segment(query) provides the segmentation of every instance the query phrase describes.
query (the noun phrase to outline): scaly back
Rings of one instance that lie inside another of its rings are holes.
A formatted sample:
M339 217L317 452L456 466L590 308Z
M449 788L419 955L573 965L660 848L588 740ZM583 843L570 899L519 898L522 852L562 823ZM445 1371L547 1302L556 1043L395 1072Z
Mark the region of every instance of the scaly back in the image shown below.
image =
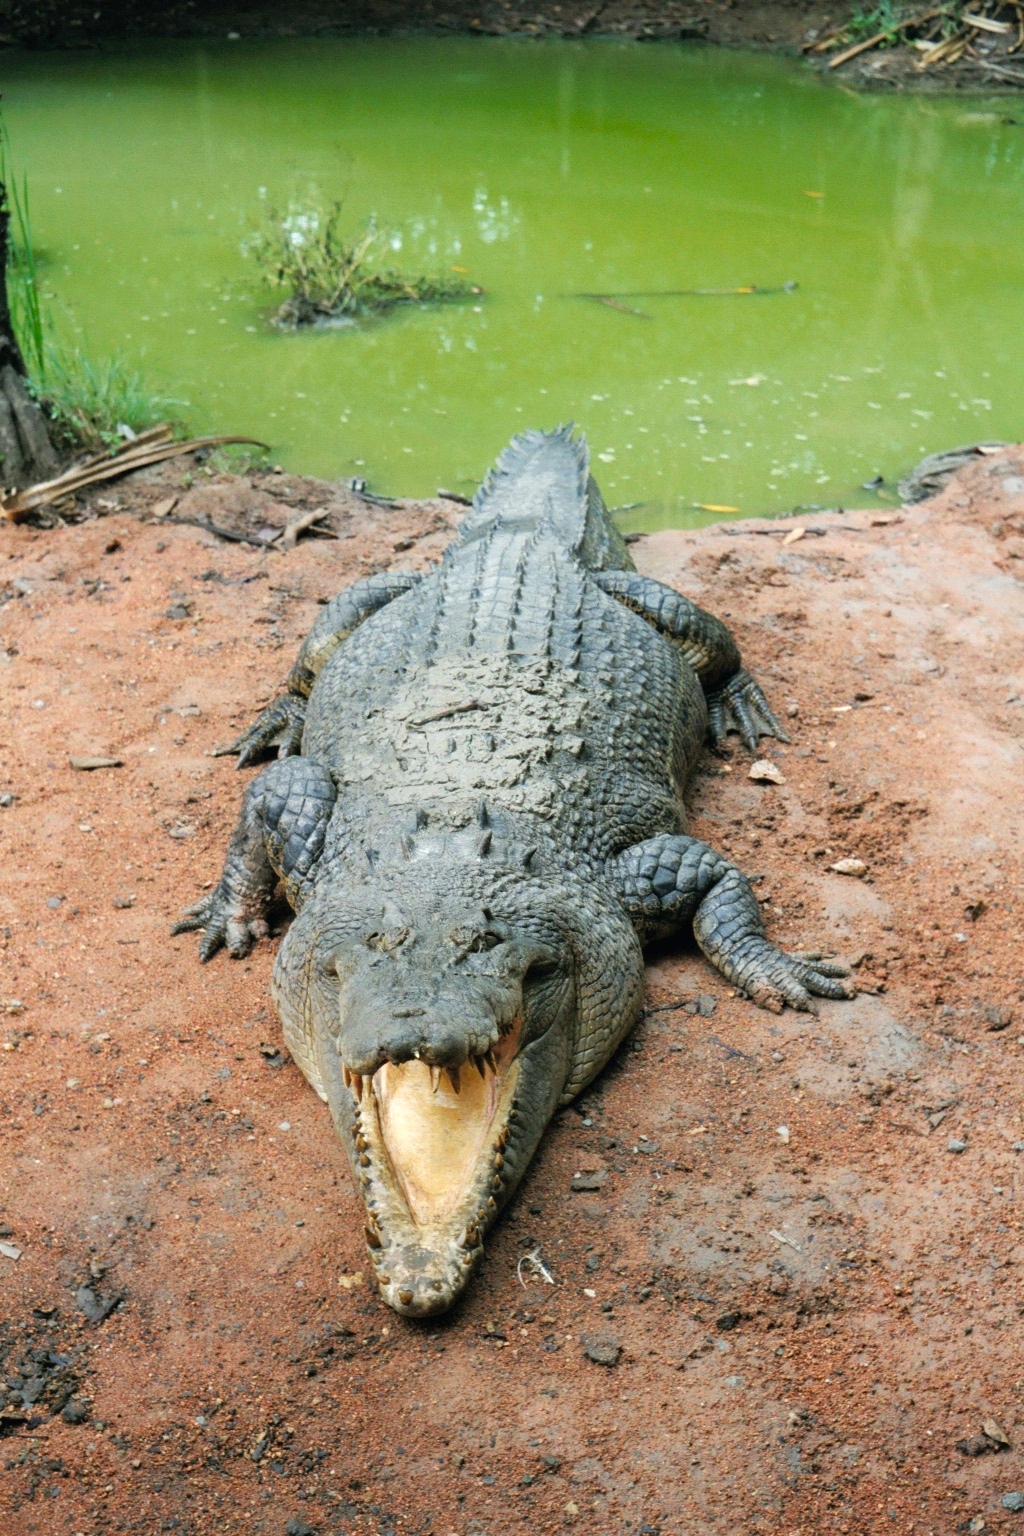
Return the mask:
M592 570L634 569L629 553L604 504L596 484L589 474L589 451L585 435L575 436L572 423L549 432L531 430L512 438L476 493L472 507L448 553L452 559L468 544L506 531L510 534L538 532Z

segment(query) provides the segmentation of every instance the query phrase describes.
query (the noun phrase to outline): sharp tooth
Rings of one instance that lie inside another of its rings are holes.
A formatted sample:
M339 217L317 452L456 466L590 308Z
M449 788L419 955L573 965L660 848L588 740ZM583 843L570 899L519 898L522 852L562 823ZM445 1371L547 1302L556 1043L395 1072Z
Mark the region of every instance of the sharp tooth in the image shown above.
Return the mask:
M435 1065L431 1065L429 1069L432 1093L436 1095L440 1085L441 1073L441 1069Z
M484 1057L480 1056L473 1056L470 1060L482 1079L486 1079L486 1070Z
M352 1087L356 1097L361 1100L363 1091L363 1079L361 1074L353 1072L350 1074L351 1078Z
M486 1063L490 1068L492 1072L496 1075L498 1070L497 1063L493 1048L490 1048L486 1053L484 1059Z
M345 1063L342 1064L343 1074L343 1081L346 1088L350 1087L352 1076L349 1069Z
M382 1246L380 1236L368 1225L365 1229L365 1238L369 1247L373 1249L378 1249Z
M459 1067L449 1067L444 1069L454 1091L458 1095L461 1090L461 1079Z

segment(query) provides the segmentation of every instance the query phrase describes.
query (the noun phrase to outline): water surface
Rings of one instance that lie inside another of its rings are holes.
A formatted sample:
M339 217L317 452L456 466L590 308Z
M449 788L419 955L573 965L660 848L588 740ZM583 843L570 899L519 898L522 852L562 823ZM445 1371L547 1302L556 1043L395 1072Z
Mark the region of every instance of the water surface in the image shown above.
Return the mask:
M189 401L195 426L265 436L283 465L328 476L365 475L376 489L405 494L471 486L515 429L574 419L588 430L602 487L633 527L707 521L698 504L758 513L871 500L858 487L879 472L891 480L926 452L981 438L1022 436L1024 131L1005 102L860 96L825 86L794 62L683 46L468 39L385 39L152 44L119 54L4 55L4 103L17 154L31 176L36 234L59 321L98 354L119 350L141 365L158 390ZM278 334L240 246L268 208L342 198L353 230L371 213L394 235L396 264L423 271L463 266L488 292L476 305L407 311L350 333ZM790 283L798 288L779 295L626 299L638 316L572 297L576 294Z

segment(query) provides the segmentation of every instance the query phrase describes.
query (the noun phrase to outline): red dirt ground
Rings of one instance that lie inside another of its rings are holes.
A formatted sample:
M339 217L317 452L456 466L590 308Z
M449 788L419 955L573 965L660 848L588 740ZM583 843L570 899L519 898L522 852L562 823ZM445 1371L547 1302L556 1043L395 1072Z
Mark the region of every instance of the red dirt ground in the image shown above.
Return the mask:
M177 511L253 528L328 498L340 537L274 554L139 517L183 473L180 465L108 491L102 517L51 531L0 529L0 796L2 966L0 1240L22 1256L0 1256L0 1526L7 1536L77 1532L292 1533L670 1533L674 1536L1024 1530L1002 1497L1024 1490L1024 1422L1020 1219L1024 970L1021 948L1021 769L1024 707L1024 450L1010 449L963 472L940 500L889 514L816 514L799 540L785 522L652 535L633 546L640 568L675 583L731 622L771 699L795 712L791 747L770 747L785 784L753 784L745 755L707 759L691 790L695 828L758 877L770 934L787 947L823 943L855 963L861 996L812 1016L758 1012L681 941L651 955L647 1018L596 1086L553 1124L462 1308L425 1328L389 1313L368 1288L357 1200L327 1112L285 1057L267 996L274 944L200 968L193 937L169 938L170 921L216 877L247 774L208 754L279 688L318 602L374 567L424 562L444 544L458 507L437 502L371 510L334 489L288 477L198 478ZM623 1351L614 1368L585 1357L583 1336L610 1335ZM123 767L75 772L70 755L115 755ZM51 1412L71 1391L90 1416L76 1425ZM541 1279L519 1260L537 1249L556 1283ZM844 856L866 863L862 879L829 871Z

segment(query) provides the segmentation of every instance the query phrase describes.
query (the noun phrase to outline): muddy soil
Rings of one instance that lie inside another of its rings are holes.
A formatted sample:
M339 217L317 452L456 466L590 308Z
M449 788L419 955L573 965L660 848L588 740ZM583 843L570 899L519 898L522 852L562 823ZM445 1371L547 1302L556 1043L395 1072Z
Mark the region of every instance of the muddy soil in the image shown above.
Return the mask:
M251 38L354 35L465 34L492 36L632 39L639 42L680 41L794 54L808 51L808 64L824 77L858 89L943 93L964 91L1009 95L1024 86L1024 70L1013 33L1002 39L978 32L969 54L951 64L921 68L921 55L909 46L866 51L833 72L828 67L828 55L815 55L811 45L865 8L846 0L828 6L819 0L597 0L531 0L414 0L345 0L224 0L201 7L192 0L165 0L157 5L139 0L116 0L97 10L91 0L43 0L7 6L0 0L0 47L75 48L115 45L143 37Z
M645 1020L584 1100L557 1117L460 1310L425 1327L388 1313L369 1290L358 1201L327 1113L285 1054L267 993L276 940L243 961L198 965L194 938L168 936L173 917L216 879L247 774L209 754L277 691L319 603L358 575L435 558L462 509L440 500L385 509L294 476L196 477L179 510L245 531L293 521L296 507L330 503L336 540L304 538L283 554L139 515L181 487L181 463L107 490L81 526L0 529L0 847L0 1007L0 1527L7 1533L428 1533L618 1532L675 1535L1024 1531L1024 1363L1021 1317L1024 1000L1020 791L1024 716L1024 449L1007 449L970 466L937 500L911 508L657 534L632 546L640 568L680 587L726 618L794 736L769 750L784 783L753 783L743 751L706 759L690 791L694 827L755 877L770 935L786 947L831 947L854 965L861 995L811 1015L762 1013L727 986L683 938L650 954ZM121 767L77 771L70 758L117 758ZM859 878L830 868L844 858L864 863Z
M596 0L536 0L357 0L221 0L201 6L192 0L149 0L113 0L99 9L89 0L35 0L31 3L0 5L3 39L26 46L84 46L134 36L280 36L346 33L476 32L482 35L626 36L641 39L700 37L727 45L799 48L809 30L844 20L857 8L848 0L829 6L818 0Z

